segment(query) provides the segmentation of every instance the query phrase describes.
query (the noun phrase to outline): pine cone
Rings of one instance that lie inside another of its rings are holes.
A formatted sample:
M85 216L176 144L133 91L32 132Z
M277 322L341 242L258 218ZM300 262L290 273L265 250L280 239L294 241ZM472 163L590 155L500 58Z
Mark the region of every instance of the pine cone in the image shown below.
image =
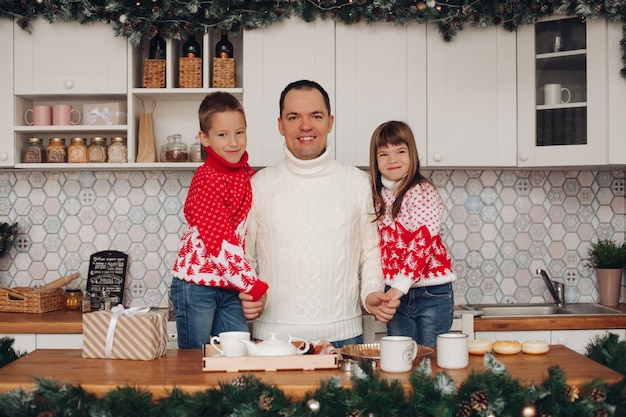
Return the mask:
M259 398L258 404L259 408L260 409L264 411L268 411L271 409L272 401L273 403L273 398L266 394L262 394Z
M602 389L598 388L593 388L595 389L592 389L588 396L590 400L595 402L602 403L606 399L607 395L606 391Z
M608 417L609 415L607 411L604 406L600 405L599 404L593 411L590 416L593 417Z
M489 402L489 398L487 394L483 391L476 391L471 394L470 399L470 405L473 410L480 411L487 410Z
M348 417L362 417L360 410L356 409L355 409L351 411L345 416Z
M471 416L473 412L472 408L468 402L464 401L459 404L459 408L455 414L455 417L471 417Z
M566 394L571 403L579 399L579 394L580 394L579 390L577 386L567 386L566 390Z
M233 380L231 384L233 387L238 388L242 390L247 388L247 379L244 377L238 377L234 379Z

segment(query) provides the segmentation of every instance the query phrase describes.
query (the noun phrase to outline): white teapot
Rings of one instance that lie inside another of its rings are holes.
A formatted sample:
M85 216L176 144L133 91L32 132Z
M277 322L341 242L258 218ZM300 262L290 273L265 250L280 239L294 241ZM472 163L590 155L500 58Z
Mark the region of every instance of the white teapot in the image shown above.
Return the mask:
M310 344L307 340L290 337L287 342L277 339L275 333L271 333L271 338L258 343L247 340L240 340L246 347L248 356L283 356L304 354L309 350ZM293 341L300 341L304 342L302 347L299 349L291 343Z

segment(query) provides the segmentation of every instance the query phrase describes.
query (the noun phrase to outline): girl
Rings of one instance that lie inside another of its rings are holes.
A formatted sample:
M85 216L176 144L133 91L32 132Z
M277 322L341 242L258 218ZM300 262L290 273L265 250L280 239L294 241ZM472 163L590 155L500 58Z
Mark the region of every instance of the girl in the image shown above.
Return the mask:
M388 325L388 334L410 336L418 343L427 346L436 346L436 335L449 332L453 317L454 302L452 284L457 279L451 268L451 258L441 239L440 228L443 204L440 194L432 183L422 175L413 133L407 123L390 121L380 125L373 133L370 148L370 166L376 218L381 238L381 258L384 277L388 295L394 300L400 299L400 306Z

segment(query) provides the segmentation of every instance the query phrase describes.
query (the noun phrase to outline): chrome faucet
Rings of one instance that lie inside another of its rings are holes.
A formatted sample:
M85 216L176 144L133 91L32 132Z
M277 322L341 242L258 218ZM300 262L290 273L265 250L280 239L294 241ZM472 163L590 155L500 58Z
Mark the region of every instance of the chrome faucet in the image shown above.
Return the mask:
M555 303L558 307L562 307L564 303L564 284L559 282L553 281L550 279L546 271L542 269L537 269L536 273L542 277L550 293L553 298Z

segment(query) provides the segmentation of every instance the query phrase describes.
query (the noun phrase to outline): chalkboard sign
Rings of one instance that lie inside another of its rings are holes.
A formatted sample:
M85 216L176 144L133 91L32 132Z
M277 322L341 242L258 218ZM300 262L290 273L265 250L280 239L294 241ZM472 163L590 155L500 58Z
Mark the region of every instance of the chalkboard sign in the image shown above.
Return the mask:
M111 307L121 304L123 305L123 298L125 287L128 255L118 251L101 251L91 255L90 259L86 290L90 294L92 310L99 310L102 302L103 291L106 291L110 297Z

